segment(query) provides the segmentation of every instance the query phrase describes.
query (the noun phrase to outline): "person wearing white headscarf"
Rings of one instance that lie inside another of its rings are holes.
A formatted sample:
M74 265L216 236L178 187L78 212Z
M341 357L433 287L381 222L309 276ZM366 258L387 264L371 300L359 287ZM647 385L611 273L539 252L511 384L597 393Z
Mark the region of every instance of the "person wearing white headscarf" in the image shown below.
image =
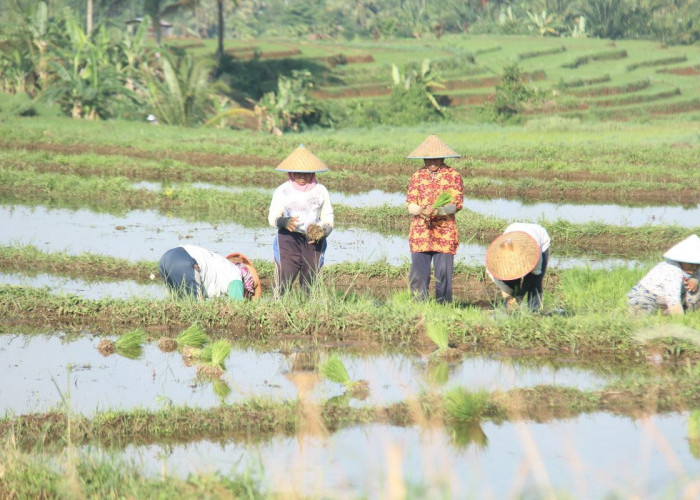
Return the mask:
M698 284L697 276L700 269L700 238L696 235L691 235L668 250L663 256L665 260L654 266L630 291L627 296L630 313L637 315L660 312L671 315L683 314L686 309L694 309L696 304Z

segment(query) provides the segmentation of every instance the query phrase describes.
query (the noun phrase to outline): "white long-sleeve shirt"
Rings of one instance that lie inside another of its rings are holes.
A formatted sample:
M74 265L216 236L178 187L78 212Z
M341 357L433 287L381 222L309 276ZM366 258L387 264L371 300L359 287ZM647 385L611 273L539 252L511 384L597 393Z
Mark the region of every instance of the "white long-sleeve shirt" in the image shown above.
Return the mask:
M207 297L211 298L228 295L228 288L231 281L242 280L242 276L241 272L237 266L223 256L202 247L194 245L182 245L182 248L198 263L201 280L201 285Z
M519 222L510 224L505 230L504 233L516 231L524 232L533 237L539 246L540 250L540 254L548 250L551 242L551 238L545 228L537 224L531 223L522 223ZM541 272L542 266L542 258L540 257L539 261L531 273L538 276Z
M271 226L276 228L278 217L298 217L297 232L305 233L309 224L315 224L333 227L334 221L333 209L328 191L322 184L318 183L307 191L296 191L289 180L277 188L273 194L268 217L268 221Z
M683 271L678 263L674 261L666 260L655 265L638 283L634 288L640 288L650 293L659 305L664 305L669 308L680 305L683 291L684 279L691 275Z

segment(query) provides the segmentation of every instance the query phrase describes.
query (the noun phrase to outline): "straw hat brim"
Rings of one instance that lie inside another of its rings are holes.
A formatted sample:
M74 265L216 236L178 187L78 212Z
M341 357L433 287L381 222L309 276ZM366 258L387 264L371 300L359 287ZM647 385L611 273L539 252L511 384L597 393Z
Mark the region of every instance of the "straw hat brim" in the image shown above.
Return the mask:
M461 156L440 139L436 135L432 134L425 139L422 143L406 157L410 159L425 159L448 158L457 158Z
M327 166L317 157L302 145L300 145L286 158L279 164L275 170L285 172L311 173L324 172L329 170Z
M243 254L238 252L235 252L227 255L227 259L232 262L236 263L241 263L246 266L249 271L253 277L254 285L254 293L250 300L256 300L260 299L262 291L260 279L256 269L250 260Z
M670 248L667 252L663 254L664 258L678 262L694 264L700 264L700 239L697 235L693 234Z
M499 235L489 246L486 252L486 268L493 277L502 281L506 281L521 278L533 270L541 257L540 247L532 236L522 231L513 231Z

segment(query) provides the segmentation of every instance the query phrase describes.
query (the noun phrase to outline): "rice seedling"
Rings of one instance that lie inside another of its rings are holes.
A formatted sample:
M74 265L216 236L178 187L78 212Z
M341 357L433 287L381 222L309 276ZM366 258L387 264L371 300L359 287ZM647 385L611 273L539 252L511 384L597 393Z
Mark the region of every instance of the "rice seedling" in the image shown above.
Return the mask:
M462 387L456 387L446 392L444 399L445 410L449 418L457 422L463 422L475 420L483 416L488 400L488 393L484 391L469 392Z
M132 359L136 359L142 355L142 345L147 339L146 333L140 329L135 329L120 336L115 342L108 339L102 339L97 346L98 351L104 356L108 356L116 352L125 357Z
M440 208L446 205L454 202L457 193L453 190L449 189L442 192L436 199L433 204L433 208Z
M201 348L210 342L210 339L202 327L196 323L194 323L189 327L177 336L176 340L178 347L183 347L185 346Z
M440 321L429 321L426 326L427 335L437 346L439 352L449 348L449 334L447 325Z
M321 363L319 368L321 375L333 382L341 384L345 387L346 393L359 399L365 399L369 393L369 384L366 380L353 381L350 377L344 364L336 355L331 355L325 362Z
M174 339L163 337L158 340L157 344L160 350L164 352L171 352L179 348L191 347L194 348L201 348L205 345L210 342L210 339L202 327L195 323L192 324L192 325L183 331Z
M229 355L232 349L232 345L228 340L222 339L207 345L200 351L200 358L201 362L197 367L197 374L210 377L219 377L226 370L224 362Z
M213 391L222 401L228 397L232 391L229 385L224 381L220 379L216 378L212 380L212 387Z

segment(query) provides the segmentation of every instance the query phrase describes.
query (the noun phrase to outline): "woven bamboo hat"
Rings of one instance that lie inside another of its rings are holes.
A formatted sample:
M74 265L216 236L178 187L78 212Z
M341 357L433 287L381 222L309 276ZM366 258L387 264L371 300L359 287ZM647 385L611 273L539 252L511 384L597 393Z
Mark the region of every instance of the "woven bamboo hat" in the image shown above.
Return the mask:
M512 231L500 235L491 243L486 252L486 267L493 277L502 281L517 279L524 276L534 269L538 262L541 254L539 246L533 237L523 231Z
M417 159L451 158L457 158L461 156L457 153L434 134L431 134L413 151L406 158Z
M279 164L275 170L286 172L300 172L309 173L324 172L329 170L327 166L318 158L301 144L292 153Z
M234 252L225 257L230 261L236 263L240 263L246 266L253 278L254 285L254 289L253 296L249 299L254 300L259 300L262 294L261 283L259 276L256 269L252 263L244 254L238 252Z
M695 264L700 264L700 239L697 235L693 234L675 245L666 252L663 256L664 258L678 262L681 262Z

